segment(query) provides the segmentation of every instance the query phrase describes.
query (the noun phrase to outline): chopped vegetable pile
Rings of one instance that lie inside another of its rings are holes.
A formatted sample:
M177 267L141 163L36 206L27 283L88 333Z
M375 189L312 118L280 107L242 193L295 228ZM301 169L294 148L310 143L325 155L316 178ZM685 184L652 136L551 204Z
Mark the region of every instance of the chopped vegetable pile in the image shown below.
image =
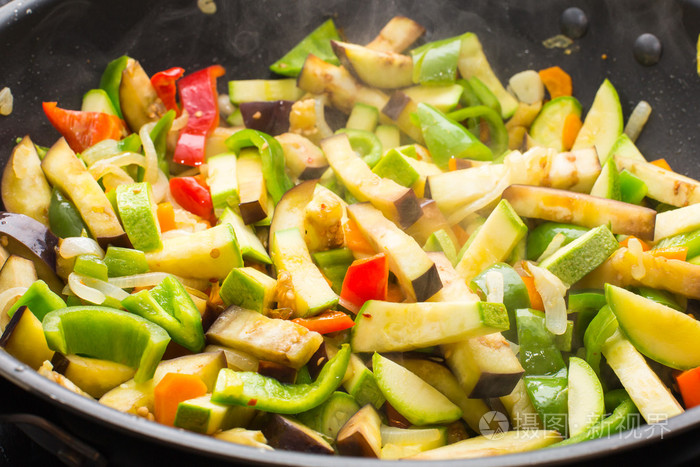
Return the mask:
M518 452L612 436L643 422L661 423L700 403L700 324L688 310L688 299L700 299L700 182L674 172L664 159L648 161L635 143L652 109L641 102L626 125L615 86L606 78L591 103L580 103L573 94L577 83L559 66L522 71L502 82L491 67L475 33L419 44L425 28L408 18L396 17L367 45L344 41L329 19L269 68L285 78L228 81L228 94L220 94L225 64L192 71L175 66L149 76L136 59L123 55L108 64L97 88L85 93L81 110L62 109L60 102L43 102L43 112L62 137L46 148L27 137L20 138L4 170L1 187L5 212L0 213L0 323L4 350L57 383L112 408L164 424L255 447L387 459L456 459ZM329 106L347 115L339 129L325 119ZM577 38L586 32L578 11L571 11Z

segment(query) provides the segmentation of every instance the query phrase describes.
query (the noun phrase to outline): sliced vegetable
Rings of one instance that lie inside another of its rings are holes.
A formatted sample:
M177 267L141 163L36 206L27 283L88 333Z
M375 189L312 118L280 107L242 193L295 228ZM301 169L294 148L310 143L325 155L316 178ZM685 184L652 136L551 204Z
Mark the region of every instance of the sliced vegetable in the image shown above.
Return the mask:
M179 80L178 88L183 109L188 113L187 125L180 134L173 156L173 161L184 165L197 166L203 164L205 158L204 153L207 136L218 126L219 114L216 86L216 79L224 75L225 71L220 65L214 65L193 73Z
M190 296L179 281L169 275L157 286L149 290L142 290L130 295L122 301L122 305L130 311L147 319L159 325L169 333L173 341L196 353L202 351L205 345L201 316Z
M93 145L105 139L121 139L125 132L125 127L119 117L102 113L65 110L58 107L56 102L44 102L43 107L45 114L53 126L63 135L73 151L80 152Z
M134 377L137 382L144 382L152 377L170 339L167 332L159 326L139 316L112 308L92 306L78 306L64 308L50 312L45 316L42 323L47 342L50 348L65 354L78 354L122 363L138 370Z
M307 384L284 385L271 378L268 378L252 372L237 372L226 369L220 371L212 396L212 401L227 404L250 406L260 410L275 413L297 413L309 410L319 405L328 398L333 391L339 386L345 373L350 355L350 347L344 344L335 356L325 364L318 377L313 383Z
M340 296L341 300L349 303L358 309L368 300L386 300L389 271L387 257L383 252L372 257L357 260L352 263L348 269L344 279Z
M201 379L194 375L177 373L167 373L154 388L154 414L157 421L163 424L173 426L178 408L179 404L184 401L205 395L207 391L207 387Z
M174 110L178 116L180 113L180 109L177 104L176 99L177 90L176 81L181 78L185 70L180 67L173 67L166 70L158 72L151 77L151 82L158 96L168 110Z

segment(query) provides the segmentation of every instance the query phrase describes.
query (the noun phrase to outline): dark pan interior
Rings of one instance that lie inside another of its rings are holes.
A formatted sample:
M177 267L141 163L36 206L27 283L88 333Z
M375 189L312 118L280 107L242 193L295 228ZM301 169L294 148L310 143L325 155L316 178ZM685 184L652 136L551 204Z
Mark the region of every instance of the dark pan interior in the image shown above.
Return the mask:
M218 84L224 93L226 80L270 77L266 67L326 18L333 17L351 42L365 43L395 14L407 15L427 27L426 41L470 31L478 33L494 69L502 80L521 70L559 65L572 75L575 94L587 110L602 79L610 78L619 93L626 118L638 100L647 100L653 107L652 116L637 144L649 159L665 157L676 171L700 178L700 77L696 74L695 45L700 29L700 2L660 0L558 1L553 0L473 1L458 0L420 1L381 0L371 1L266 0L248 1L216 0L218 12L207 16L196 7L196 0L89 1L85 0L18 0L0 8L0 49L4 63L0 69L0 87L9 86L14 96L14 112L8 117L0 117L0 158L5 164L16 137L29 133L37 144L50 145L59 137L41 113L41 101L58 101L60 107L79 108L83 92L97 86L106 62L124 53L140 60L149 74L176 65L192 71L217 62L228 71ZM264 453L146 422L88 401L59 388L30 371L16 371L17 361L0 351L0 372L9 380L59 408L76 421L71 429L86 437L102 430L119 435L126 433L152 441L154 446L204 453L212 457L282 465L378 465L366 460L320 457L286 452ZM671 446L648 427L641 430L646 436L604 440L570 447L478 461L479 465L554 463L574 459L579 461L652 443ZM542 41L559 33L558 17L568 6L579 6L590 15L589 31L569 52L542 47ZM660 38L665 48L659 65L644 68L633 59L632 46L637 35L649 31ZM700 411L693 410L668 422L672 435L700 426ZM473 465L462 460L458 465Z

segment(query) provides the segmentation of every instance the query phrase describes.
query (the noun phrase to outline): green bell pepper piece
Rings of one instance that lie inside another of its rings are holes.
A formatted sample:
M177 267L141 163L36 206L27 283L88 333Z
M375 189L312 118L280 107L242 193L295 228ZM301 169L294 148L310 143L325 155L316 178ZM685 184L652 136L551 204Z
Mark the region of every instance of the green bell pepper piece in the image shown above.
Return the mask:
M411 51L413 62L413 82L423 84L447 84L452 83L456 80L457 72L457 67L461 46L462 36L458 36L428 43L421 46Z
M543 423L545 429L552 430L556 430L562 433L566 432L567 425L568 403L568 386L567 369L562 369L558 374L546 376L525 376L524 379L525 386L529 396Z
M605 393L604 398L605 408L608 414L609 413L613 412L621 403L630 398L629 394L627 392L624 388L617 388L619 389L612 390Z
M341 41L341 38L332 19L329 19L322 24L308 35L285 55L270 66L270 70L275 73L286 76L295 77L299 74L306 58L310 53L329 63L338 65L339 61L332 48L330 42L332 40Z
M27 290L10 308L7 313L11 318L20 306L27 306L32 313L41 321L47 313L58 309L65 308L66 304L61 297L52 291L45 282L41 280L36 280Z
M490 132L490 148L494 156L498 157L508 150L508 135L507 130L499 113L484 105L464 108L448 113L447 117L458 122L474 118L482 118L488 125Z
M50 348L65 354L78 354L124 364L137 369L134 379L137 383L146 381L152 378L156 368L161 359L170 340L166 331L153 322L131 313L111 308L98 306L74 306L49 312L44 318L42 323L46 339Z
M689 259L694 258L700 254L700 229L689 232L683 233L663 239L651 249L671 247L688 247L687 257Z
M516 318L515 314L517 309L530 307L530 301L528 291L526 286L522 279L514 269L509 265L505 263L497 263L483 271L473 279L470 285L471 289L479 292L484 300L488 292L486 285L486 276L489 271L495 271L500 273L503 278L503 303L507 310L510 324L510 328L506 331L501 332L510 342L518 343L518 336Z
M577 347L583 345L584 334L590 323L602 307L606 305L605 295L599 291L578 290L570 292L568 296L568 314L576 314L574 330L575 331L574 342Z
M334 133L339 134L347 134L352 149L360 155L370 168L373 168L379 161L381 159L383 150L381 142L373 132L364 130L345 128L341 128Z
M648 187L644 181L625 169L620 172L619 177L619 181L622 201L632 204L640 204L648 192Z
M516 310L516 321L520 348L519 359L527 375L537 376L554 375L567 367L560 352L557 348L554 341L554 335L546 329L544 313L531 309L524 308Z
M146 273L149 269L145 254L143 251L128 248L116 247L111 245L107 248L103 262L107 265L109 277L117 277Z
M345 276L349 267L354 260L353 252L347 248L341 248L313 253L312 257L325 277L331 282L331 287L336 294L340 294Z
M420 127L427 147L432 156L435 163L442 169L447 169L450 157L489 161L493 159L492 151L460 124L450 119L436 108L426 103L418 103L417 111L413 116L417 120L416 124Z
M296 379L295 380L295 384L309 384L313 382L313 380L309 372L308 367L306 364L297 371Z
M575 239L586 233L590 229L574 225L550 222L546 222L541 224L534 229L530 231L527 237L527 258L533 261L537 260L547 248L555 236L559 233L563 234L565 239L561 246L563 247Z
M500 115L502 115L501 107L499 99L496 96L478 77L474 76L468 79L468 81L474 93L477 97L480 103L492 109Z
M250 129L246 129L237 132L231 136L226 141L226 146L238 156L243 148L250 147L256 147L260 152L262 163L262 169L268 191L274 200L275 204L279 202L284 193L293 187L293 185L285 170L285 161L283 149L278 141L273 137L257 130Z
M550 446L548 447L555 447L573 444L588 440L601 438L630 429L634 428L640 424L640 418L638 409L632 400L627 396L614 410L611 415L600 421L581 433L577 435Z
M98 257L90 254L84 254L76 257L75 262L73 267L73 271L82 275L92 277L104 281L108 281L108 268L104 261Z
M212 396L212 402L234 405L250 406L263 411L286 414L295 414L307 411L321 404L339 387L345 374L351 353L349 345L344 343L338 353L324 365L316 380L312 383L306 384L284 384L272 378L263 376L254 372L239 372L229 369L220 370Z
M76 206L56 188L54 186L52 193L48 214L50 230L57 236L63 238L74 237L78 237L82 235L83 231L88 232L87 228Z
M129 57L125 55L110 62L106 67L102 75L100 82L100 88L105 90L118 114L119 118L124 118L121 109L119 95L119 89L123 71L126 67Z
M154 145L158 159L158 163L159 167L166 175L170 175L169 166L166 156L167 137L176 115L174 110L168 110L158 121L149 134L150 137Z
M187 292L179 281L172 276L168 276L158 285L149 290L142 290L129 296L122 301L122 305L128 310L158 325L167 331L172 340L195 353L203 350L205 343L200 313Z
M586 360L591 366L605 388L605 382L601 376L600 367L602 352L602 347L606 340L614 333L618 326L617 320L610 307L606 304L598 312L587 327L584 336L584 344L586 351Z

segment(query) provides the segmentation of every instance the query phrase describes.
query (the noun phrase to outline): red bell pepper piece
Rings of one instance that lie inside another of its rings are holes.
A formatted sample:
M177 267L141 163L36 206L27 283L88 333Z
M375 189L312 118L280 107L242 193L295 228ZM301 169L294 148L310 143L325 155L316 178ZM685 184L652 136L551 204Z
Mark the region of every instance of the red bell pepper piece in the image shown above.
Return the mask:
M217 127L219 122L218 97L216 86L216 79L225 73L225 69L217 64L193 73L179 80L178 85L181 104L188 114L188 121L186 126L180 134L173 156L173 161L180 164L192 166L199 166L204 162L206 137Z
M305 327L311 331L317 332L321 334L325 334L344 330L354 326L354 322L352 318L345 313L338 311L328 311L311 318L298 318L291 320L294 322Z
M343 282L340 297L344 306L349 305L358 309L368 300L386 300L387 296L388 279L389 275L388 262L385 254L381 253L371 257L355 260L349 267Z
M170 180L169 185L171 193L176 201L185 209L204 219L209 219L212 213L213 206L210 193L207 187L202 185L196 177L175 177Z
M126 135L126 128L124 122L117 116L104 113L67 110L58 108L56 102L42 102L43 109L50 122L63 136L73 151L79 153L104 139L112 139L119 140Z
M686 371L675 377L686 408L687 409L700 405L700 367L699 367Z
M177 104L176 99L177 88L175 83L183 75L185 70L180 67L174 67L154 74L151 78L151 82L159 98L161 99L168 110L174 110L176 115L180 115L180 110Z

